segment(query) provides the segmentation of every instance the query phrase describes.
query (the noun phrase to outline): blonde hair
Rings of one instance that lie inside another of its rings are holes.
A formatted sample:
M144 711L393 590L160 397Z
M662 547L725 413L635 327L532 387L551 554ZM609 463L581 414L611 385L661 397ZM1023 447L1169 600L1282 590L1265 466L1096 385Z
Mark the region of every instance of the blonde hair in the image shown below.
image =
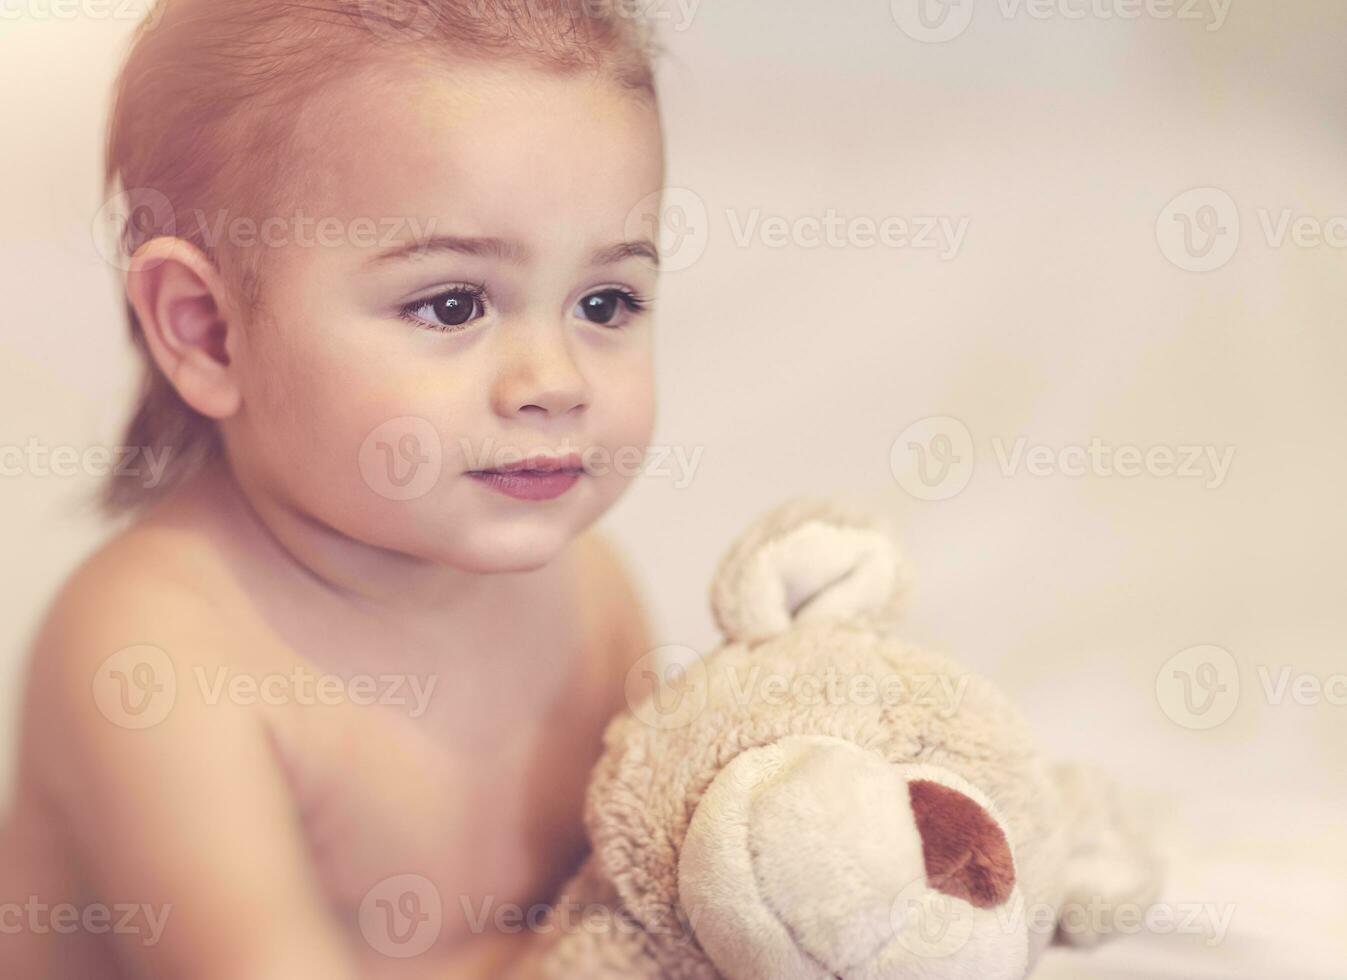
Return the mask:
M300 175L292 172L292 121L311 95L355 67L396 58L442 58L446 53L467 60L513 60L556 71L605 73L627 88L654 99L655 45L648 25L630 14L622 0L161 0L137 31L116 85L106 144L104 195L124 198L120 212L131 215L118 234L118 250L128 257L150 238L168 234L194 243L215 263L245 312L256 313L260 305L260 271L254 258L215 246L192 216L226 208L234 214L267 214ZM139 510L173 489L223 451L215 422L190 409L152 360L136 312L127 300L128 327L144 367L141 390L122 444L168 454L164 478L153 488L114 476L104 485L100 504L113 515Z

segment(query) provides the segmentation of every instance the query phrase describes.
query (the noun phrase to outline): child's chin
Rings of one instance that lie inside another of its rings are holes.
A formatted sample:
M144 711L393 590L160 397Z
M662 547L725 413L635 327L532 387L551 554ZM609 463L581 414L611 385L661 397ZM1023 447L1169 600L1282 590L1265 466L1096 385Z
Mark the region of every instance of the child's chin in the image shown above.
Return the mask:
M478 536L454 564L464 569L484 574L526 573L546 567L557 559L573 536L571 529L562 526L548 527L535 527L504 529L499 534Z
M555 515L549 521L507 522L483 520L470 529L451 527L435 529L421 527L419 533L411 535L397 534L400 543L386 539L380 542L381 546L411 554L419 558L474 574L504 574L533 572L550 565L560 557L579 530L567 516Z

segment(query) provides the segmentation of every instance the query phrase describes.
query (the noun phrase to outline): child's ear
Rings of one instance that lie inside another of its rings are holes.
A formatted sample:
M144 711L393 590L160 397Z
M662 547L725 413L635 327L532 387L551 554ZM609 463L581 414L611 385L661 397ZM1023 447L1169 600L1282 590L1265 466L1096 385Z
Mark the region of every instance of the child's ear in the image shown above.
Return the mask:
M224 314L225 283L212 262L197 247L181 239L162 237L144 243L131 259L126 278L127 296L135 311L153 359L186 403L204 416L219 420L237 413L241 398L229 351L234 344L229 332L240 328Z

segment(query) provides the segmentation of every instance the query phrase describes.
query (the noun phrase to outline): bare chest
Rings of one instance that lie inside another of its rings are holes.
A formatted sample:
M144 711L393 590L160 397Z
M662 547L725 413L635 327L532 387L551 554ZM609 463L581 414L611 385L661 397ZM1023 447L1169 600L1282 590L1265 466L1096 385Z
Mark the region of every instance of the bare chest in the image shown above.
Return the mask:
M604 676L604 659L582 617L556 616L552 622L523 623L492 638L484 633L468 657L461 642L443 657L430 650L402 650L383 661L361 656L331 656L322 671L301 670L297 677L310 680L309 694L268 706L268 718L276 755L290 784L318 880L358 945L381 957L415 956L421 948L446 946L551 896L584 856L583 802L589 772L598 756L615 679Z

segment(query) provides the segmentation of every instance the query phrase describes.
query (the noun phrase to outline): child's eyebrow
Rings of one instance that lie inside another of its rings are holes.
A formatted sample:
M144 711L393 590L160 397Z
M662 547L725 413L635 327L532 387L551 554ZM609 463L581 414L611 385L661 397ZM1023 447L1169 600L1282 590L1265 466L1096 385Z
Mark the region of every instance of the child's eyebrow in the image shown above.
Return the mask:
M367 267L386 264L395 261L420 258L432 254L446 252L476 256L487 256L510 262L521 263L528 259L528 249L522 245L499 238L489 237L434 236L418 239L383 251L368 259ZM590 256L590 265L596 266L612 264L628 257L645 258L658 268L659 262L658 248L649 240L623 241L597 250Z

